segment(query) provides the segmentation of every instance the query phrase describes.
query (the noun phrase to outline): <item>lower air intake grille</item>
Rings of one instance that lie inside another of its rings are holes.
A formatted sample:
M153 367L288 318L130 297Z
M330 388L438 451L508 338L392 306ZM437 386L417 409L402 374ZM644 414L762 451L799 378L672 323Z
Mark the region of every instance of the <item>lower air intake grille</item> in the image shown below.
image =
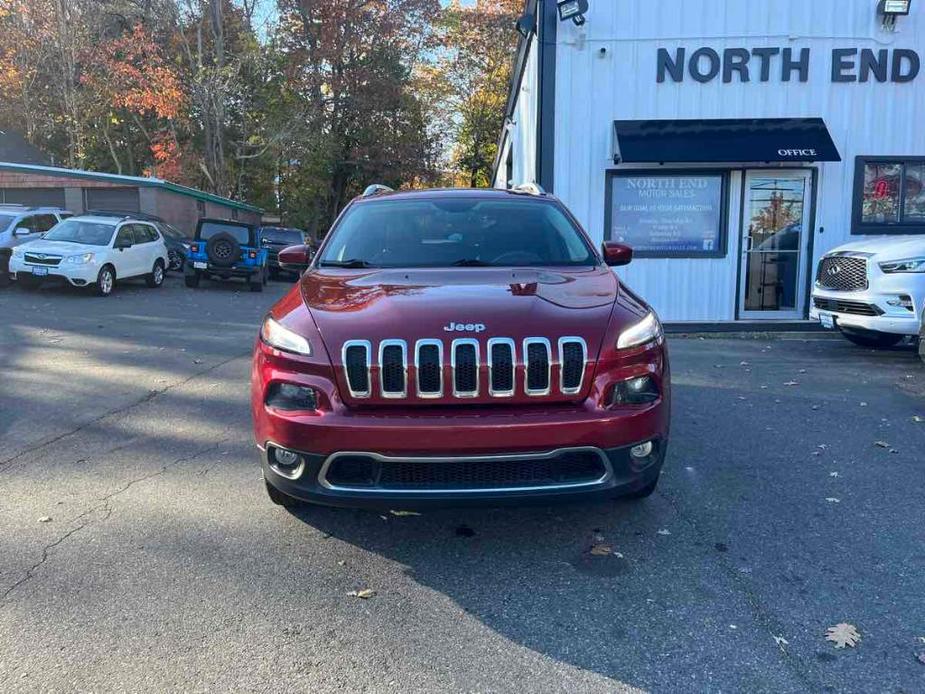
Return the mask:
M450 491L496 489L514 489L524 487L547 487L592 484L603 478L608 473L600 452L592 449L567 449L551 454L539 454L532 456L441 460L383 459L365 454L352 454L335 459L325 473L323 480L334 487L354 487L384 490L446 490Z

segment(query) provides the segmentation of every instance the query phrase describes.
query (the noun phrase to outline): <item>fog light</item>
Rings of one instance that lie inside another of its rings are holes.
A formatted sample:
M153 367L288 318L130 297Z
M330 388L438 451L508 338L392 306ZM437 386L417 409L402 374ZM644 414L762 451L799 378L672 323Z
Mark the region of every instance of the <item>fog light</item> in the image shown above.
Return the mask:
M312 388L286 383L273 383L268 387L265 403L266 405L277 409L289 411L313 410L317 408L317 394Z
M635 405L652 403L659 398L659 392L655 382L649 375L626 380L615 384L611 396L610 405Z
M909 295L900 295L896 298L887 300L887 304L894 307L901 307L914 312L914 305L912 299Z
M635 458L644 458L649 456L653 450L653 443L650 441L631 447L630 452L631 456Z
M275 447L268 448L268 459L271 468L280 475L289 479L295 479L300 476L304 468L304 459L299 453L287 449Z

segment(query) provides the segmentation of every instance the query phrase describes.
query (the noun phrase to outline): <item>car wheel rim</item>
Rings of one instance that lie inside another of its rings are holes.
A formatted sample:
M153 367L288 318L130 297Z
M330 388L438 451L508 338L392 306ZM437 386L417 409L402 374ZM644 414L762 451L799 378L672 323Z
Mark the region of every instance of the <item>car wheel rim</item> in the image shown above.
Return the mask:
M106 294L110 293L112 289L112 276L110 272L104 271L100 281L100 286L103 293Z
M161 284L163 280L163 270L159 264L155 266L154 273L154 280L156 284Z

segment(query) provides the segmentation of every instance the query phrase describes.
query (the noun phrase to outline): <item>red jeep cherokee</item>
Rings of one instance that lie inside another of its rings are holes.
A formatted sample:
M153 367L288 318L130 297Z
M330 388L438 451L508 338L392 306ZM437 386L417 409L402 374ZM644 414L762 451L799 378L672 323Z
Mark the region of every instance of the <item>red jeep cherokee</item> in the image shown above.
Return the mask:
M256 342L252 375L252 409L256 442L261 450L267 493L276 504L289 505L302 501L345 506L416 507L473 501L490 502L651 495L657 483L668 441L670 399L668 358L660 322L644 301L622 284L608 266L627 264L633 253L628 247L607 242L599 254L574 218L559 201L533 186L518 190L433 190L396 193L377 185L347 206L309 266L306 247L291 247L280 252L280 263L306 270L294 288L269 311Z

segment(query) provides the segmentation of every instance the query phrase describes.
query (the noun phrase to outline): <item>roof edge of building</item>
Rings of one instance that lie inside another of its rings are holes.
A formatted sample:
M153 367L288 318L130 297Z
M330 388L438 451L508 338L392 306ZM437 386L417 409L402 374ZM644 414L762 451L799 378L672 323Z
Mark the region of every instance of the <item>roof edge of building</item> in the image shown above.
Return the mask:
M29 173L121 183L140 186L161 188L199 200L223 205L260 214L264 212L262 208L246 203L178 184L158 178L133 176L41 165L23 164L12 162L0 162L0 171L10 171L24 173Z

